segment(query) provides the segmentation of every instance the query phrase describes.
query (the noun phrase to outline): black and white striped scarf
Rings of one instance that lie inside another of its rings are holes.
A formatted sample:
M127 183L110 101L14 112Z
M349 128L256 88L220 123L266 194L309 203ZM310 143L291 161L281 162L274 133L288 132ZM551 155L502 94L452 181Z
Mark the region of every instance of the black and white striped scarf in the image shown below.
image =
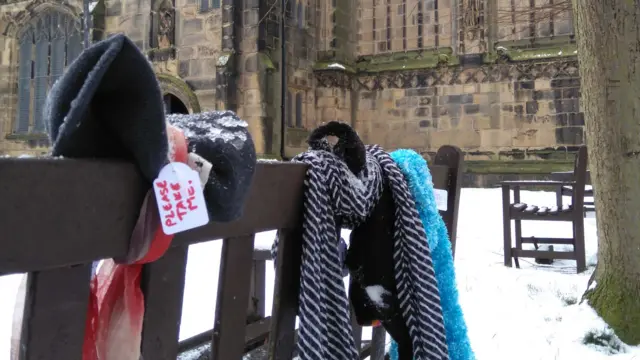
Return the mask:
M400 306L412 340L415 360L445 360L449 358L437 284L425 232L414 202L402 173L390 156L379 145L366 146L366 168L356 177L341 158L329 151L323 150L311 150L295 157L292 161L309 164L305 181L303 236L299 305L299 335L297 347L300 360L357 360L359 355L354 342L350 317L350 308L343 281L336 223L351 229L359 225L373 209L382 193L384 182L388 182L396 206L393 261ZM277 237L271 253L276 260Z

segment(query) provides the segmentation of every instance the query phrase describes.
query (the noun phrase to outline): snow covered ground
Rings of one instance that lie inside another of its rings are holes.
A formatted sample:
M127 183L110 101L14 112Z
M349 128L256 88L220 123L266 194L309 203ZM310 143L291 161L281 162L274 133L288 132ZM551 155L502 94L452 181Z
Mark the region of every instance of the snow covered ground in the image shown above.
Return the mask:
M592 270L580 275L575 275L575 261L557 262L550 266L536 265L533 260L521 259L522 269L510 269L503 266L501 202L499 189L463 189L459 219L456 258L456 267L461 300L467 321L473 348L479 360L517 359L522 360L597 360L602 359L623 360L640 359L640 348L621 345L609 332L606 326L588 306L578 304ZM190 247L180 338L184 339L210 329L213 323L221 242L215 241ZM8 359L13 307L20 275L0 277L0 360ZM547 222L525 223L523 227L526 234L542 236L569 237L571 231L569 223ZM595 219L591 215L585 220L588 261L589 266L594 265L597 244ZM542 205L554 205L554 194L542 192L523 192L522 201ZM256 247L269 247L275 232L258 234ZM267 270L268 284L273 284L273 266L268 263ZM602 346L582 344L585 338L606 344ZM269 285L266 298L271 299L273 290ZM370 331L365 331L365 338L370 337Z

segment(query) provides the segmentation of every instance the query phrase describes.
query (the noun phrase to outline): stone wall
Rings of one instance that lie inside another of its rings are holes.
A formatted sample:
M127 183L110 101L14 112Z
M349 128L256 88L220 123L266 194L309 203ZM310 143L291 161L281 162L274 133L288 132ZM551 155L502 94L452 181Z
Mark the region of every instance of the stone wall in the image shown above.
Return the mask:
M202 111L217 109L215 84L216 80L216 65L221 55L222 19L221 9L212 9L207 13L198 13L196 0L177 0L176 5L178 12L176 28L176 34L178 69L177 76L185 81L197 95Z
M173 95L181 99L188 98L190 94L184 94L192 91L196 94L200 111L217 109L215 94L216 65L221 54L221 35L222 27L221 8L213 9L200 13L197 0L175 0L175 8L172 33L168 44L164 47L151 43L154 37L159 36L153 27L153 21L164 4L159 0L107 0L106 15L106 34L124 33L136 43L141 50L146 53L153 62L156 72L177 78L186 82L189 87ZM193 104L185 103L188 108L193 108Z
M363 133L367 141L381 144L387 148L409 147L424 152L434 151L442 145L453 144L461 147L469 154L468 159L495 160L499 154L506 151L581 145L584 141L584 117L580 111L579 98L580 90L577 63L573 60L540 63L483 65L466 69L460 72L449 68L431 70L396 76L360 78L361 86L358 92L358 109L356 115L356 128ZM397 84L407 84L405 89Z
M564 0L531 2L500 0L496 2L483 0L458 1L446 0L392 0L385 2L374 0L360 0L357 19L356 62L349 63L338 58L339 67L325 67L316 72L317 122L340 120L352 123L367 142L380 144L389 149L412 148L424 153L434 153L441 145L452 144L461 147L470 161L541 160L553 159L562 163L560 167L570 166L571 158L566 151L584 143L584 117L580 108L580 81L578 72L570 2Z

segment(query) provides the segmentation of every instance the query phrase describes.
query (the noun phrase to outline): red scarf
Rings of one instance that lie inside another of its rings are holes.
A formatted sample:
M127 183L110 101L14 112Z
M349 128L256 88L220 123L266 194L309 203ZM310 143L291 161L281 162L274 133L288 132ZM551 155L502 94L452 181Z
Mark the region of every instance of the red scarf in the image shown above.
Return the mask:
M129 260L127 264L116 263L113 259L106 259L91 280L89 304L83 348L83 360L140 360L141 337L144 314L144 299L140 286L140 281L143 264L155 261L161 257L170 246L173 236L164 234L159 217L148 212L157 212L154 193L151 189L145 198L131 243L145 242L139 250L138 259ZM170 148L169 161L187 163L187 141L182 131L170 125L167 126ZM153 230L153 239L149 242L142 238L150 235Z

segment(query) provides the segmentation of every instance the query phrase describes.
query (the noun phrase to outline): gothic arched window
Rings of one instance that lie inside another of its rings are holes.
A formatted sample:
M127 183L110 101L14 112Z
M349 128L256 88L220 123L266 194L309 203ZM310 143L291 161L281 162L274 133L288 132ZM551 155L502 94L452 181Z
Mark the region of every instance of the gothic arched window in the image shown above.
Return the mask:
M290 127L294 127L294 118L292 112L295 110L293 106L293 99L291 91L287 91L286 98L286 117L285 115L287 125Z
M212 9L219 9L221 6L221 1L219 0L200 0L200 11L202 12L206 12Z
M304 19L305 21L304 12L304 6L303 2L301 2L298 4L297 13L297 23L299 28L302 29L304 28Z
M302 93L298 92L296 95L296 100L295 98L296 106L295 121L295 125L296 127L301 128L303 123L303 118L302 120L303 114L303 104Z
M70 15L54 10L48 10L39 15L22 30L19 36L18 98L16 120L14 129L16 133L45 133L43 114L45 100L50 88L62 74L65 68L79 55L83 48L79 22Z

